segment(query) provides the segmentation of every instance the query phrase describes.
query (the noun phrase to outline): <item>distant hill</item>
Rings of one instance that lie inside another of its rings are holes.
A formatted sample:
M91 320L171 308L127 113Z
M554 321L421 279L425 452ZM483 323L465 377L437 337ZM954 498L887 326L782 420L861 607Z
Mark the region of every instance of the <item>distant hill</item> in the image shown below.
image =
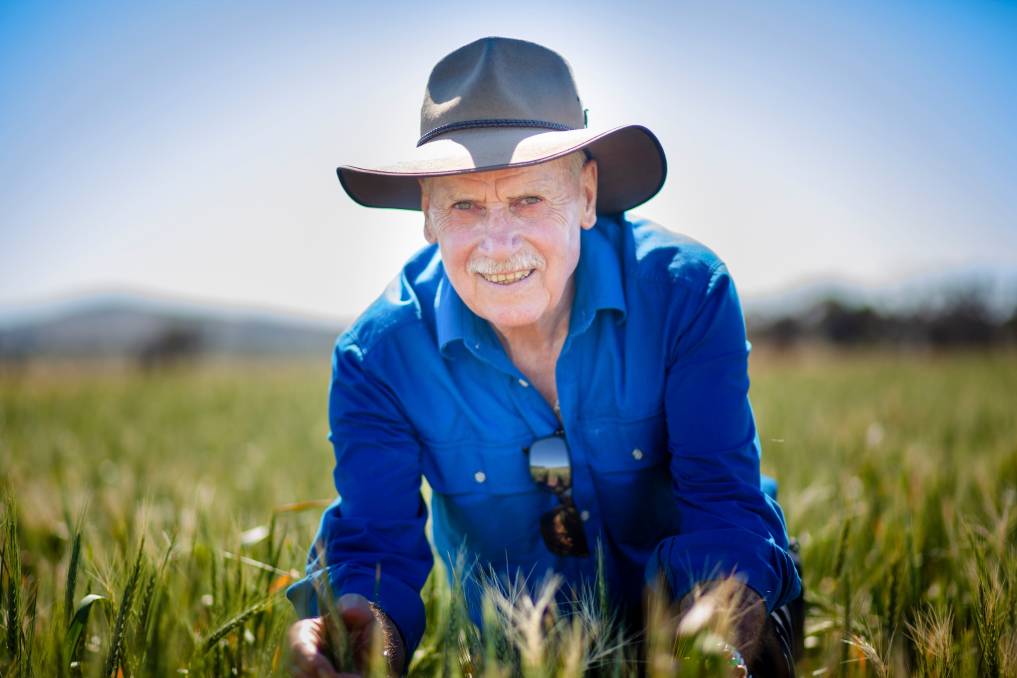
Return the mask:
M754 341L769 343L781 348L819 343L837 346L883 346L942 349L1011 346L1017 344L1017 274L1010 270L992 272L981 268L976 275L962 275L947 271L878 288L830 281L797 286L793 291L767 299L748 299L744 304L750 336Z
M907 313L949 304L957 295L978 296L992 314L1001 317L1010 315L1017 307L1017 266L982 266L955 267L908 276L891 283L874 284L833 277L812 279L773 292L742 295L742 302L745 313L751 318L768 321L780 317L805 315L818 305L831 300L853 307L870 307L885 313Z
M17 312L0 312L0 361L40 358L107 358L137 360L143 365L199 356L329 356L336 336L348 325L348 320L310 319L296 315L217 306L143 295L118 293L90 295L67 301L21 307ZM891 285L875 286L834 279L814 280L776 293L743 296L742 303L755 339L771 337L786 343L790 337L857 337L866 341L919 336L965 336L1012 337L1017 329L1017 271L1013 267L984 267L946 270L912 277Z
M0 360L52 357L67 358L136 358L143 361L173 355L254 356L329 356L334 339L347 323L309 320L283 314L248 311L148 298L140 295L121 294L93 296L57 304L43 305L0 321Z

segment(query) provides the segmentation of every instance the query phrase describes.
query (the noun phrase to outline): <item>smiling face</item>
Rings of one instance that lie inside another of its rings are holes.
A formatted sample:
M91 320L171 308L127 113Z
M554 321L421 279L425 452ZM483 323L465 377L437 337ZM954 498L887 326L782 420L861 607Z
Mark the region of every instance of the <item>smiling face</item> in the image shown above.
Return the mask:
M425 216L425 236L429 242L437 242L448 277L462 300L475 314L486 319L504 334L523 329L550 330L563 318L567 321L573 288L572 279L580 254L580 228L591 228L596 220L597 162L584 160L582 152L532 166L425 179L421 182L422 210Z

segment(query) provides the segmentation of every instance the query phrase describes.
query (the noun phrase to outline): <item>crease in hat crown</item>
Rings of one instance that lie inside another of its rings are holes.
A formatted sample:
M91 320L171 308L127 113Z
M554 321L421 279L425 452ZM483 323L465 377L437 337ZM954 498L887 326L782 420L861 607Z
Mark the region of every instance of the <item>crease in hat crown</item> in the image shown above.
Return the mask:
M419 146L445 134L461 130L489 127L518 127L562 131L585 128L585 115L570 66L562 56L547 48L528 41L498 37L486 37L459 48L442 59L433 69L429 78L422 107Z

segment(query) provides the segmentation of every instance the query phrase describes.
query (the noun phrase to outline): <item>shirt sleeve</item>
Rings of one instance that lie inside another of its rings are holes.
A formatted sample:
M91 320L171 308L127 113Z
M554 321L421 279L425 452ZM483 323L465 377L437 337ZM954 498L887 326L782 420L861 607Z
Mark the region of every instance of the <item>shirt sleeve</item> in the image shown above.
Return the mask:
M792 600L800 593L800 580L789 553L784 516L778 504L760 490L760 445L748 396L748 344L738 295L726 267L718 262L711 270L700 304L690 304L690 312L678 320L679 328L667 369L665 401L672 481L680 513L680 534L662 539L648 561L646 575L651 585L662 574L676 600L681 598L699 582L734 574L763 598L769 611Z
M427 509L420 492L421 480L420 445L393 392L365 366L365 354L351 337L342 337L336 347L329 401L330 435L336 458L334 478L339 497L324 513L315 542L308 556L307 577L291 586L287 593L301 618L319 615L317 596L324 592L319 578L327 571L332 593L336 597L346 593L359 593L378 605L390 617L401 633L408 662L424 632L425 614L420 592L433 565L433 557L425 532Z

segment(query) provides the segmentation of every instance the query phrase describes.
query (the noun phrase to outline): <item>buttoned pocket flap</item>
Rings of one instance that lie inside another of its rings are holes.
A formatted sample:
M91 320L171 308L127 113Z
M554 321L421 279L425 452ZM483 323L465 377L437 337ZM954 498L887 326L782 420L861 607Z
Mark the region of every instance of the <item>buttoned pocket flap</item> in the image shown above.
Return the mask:
M512 443L475 442L444 444L425 444L423 467L425 477L434 491L443 494L487 493L492 494L509 494L535 491L536 487L529 474L528 459L524 451L526 440Z
M649 469L666 462L668 457L667 446L666 421L662 413L651 416L629 420L600 420L584 425L588 441L590 464L594 469L602 471L634 471L644 468Z

